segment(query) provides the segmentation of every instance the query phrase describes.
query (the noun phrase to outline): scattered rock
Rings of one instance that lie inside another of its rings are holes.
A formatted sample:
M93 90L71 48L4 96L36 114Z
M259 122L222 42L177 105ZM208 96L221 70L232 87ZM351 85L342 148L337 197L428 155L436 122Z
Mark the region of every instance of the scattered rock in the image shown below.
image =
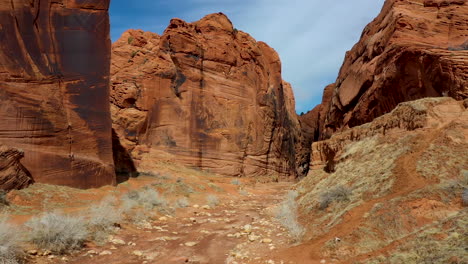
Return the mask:
M198 244L197 242L186 242L184 245L188 247L192 247Z
M38 254L38 251L36 250L29 250L28 249L27 254L34 256Z
M247 233L251 233L252 231L252 226L248 224L243 227L243 231Z
M110 240L111 243L117 245L126 245L125 241L121 239L117 238L114 238Z
M102 251L101 253L98 254L102 256L105 255L110 255L113 253L111 251L105 250L106 251Z

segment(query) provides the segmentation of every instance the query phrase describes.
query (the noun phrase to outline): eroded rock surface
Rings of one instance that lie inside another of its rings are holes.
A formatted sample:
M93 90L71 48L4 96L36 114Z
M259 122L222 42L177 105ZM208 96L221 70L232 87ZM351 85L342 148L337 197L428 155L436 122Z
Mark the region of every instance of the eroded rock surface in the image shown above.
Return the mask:
M314 124L313 129L320 139L328 138L336 131L370 122L375 118L391 111L401 102L409 101L427 97L449 96L458 100L462 100L468 97L468 23L468 5L466 1L425 1L421 0L409 1L387 0L379 16L364 29L361 39L347 54L331 94L326 90L324 96L325 103L309 115L309 123ZM319 117L315 112L320 112Z
M194 23L188 23L174 18L162 36L148 32L129 30L113 45L111 74L112 78L111 102L114 127L122 146L129 152L137 167L143 168L145 163L171 161L226 175L241 176L253 176L266 175L276 177L287 177L306 172L307 159L302 154L296 162L296 149L299 145L301 133L294 107L294 96L290 85L282 80L280 59L277 53L265 43L256 41L246 33L236 30L226 16L222 13L209 15Z
M24 155L22 151L9 147L0 144L0 190L4 190L8 191L14 189L21 189L26 187L33 182L32 178L30 174L26 169L20 162Z
M112 155L110 107L107 99L109 95L109 72L110 50L108 7L110 1L46 0L38 1L0 0L0 142L24 151L23 164L31 173L35 181L39 182L85 188L115 183Z
M466 148L468 145L468 119L467 100L463 101L457 101L451 98L428 98L415 101L402 103L390 113L375 119L374 121L333 135L330 139L312 143L311 167L316 168L325 167L326 170L332 170L335 163L339 161L342 156L343 150L352 142L358 142L362 140L376 136L383 137L390 134L401 134L403 137L407 131L415 131L417 128L421 135L425 132L432 130L440 129L446 126L459 126L461 131L456 142L462 145Z

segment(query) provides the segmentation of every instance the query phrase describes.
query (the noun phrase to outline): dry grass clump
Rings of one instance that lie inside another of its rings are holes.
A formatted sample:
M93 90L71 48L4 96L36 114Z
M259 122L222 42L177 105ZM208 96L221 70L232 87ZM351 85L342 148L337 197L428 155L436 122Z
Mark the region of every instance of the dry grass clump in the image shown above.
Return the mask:
M319 204L319 210L323 210L329 207L329 205L333 203L334 202L341 202L350 201L349 197L351 196L352 192L350 189L344 186L340 185L335 187L328 191L320 195Z
M276 217L280 224L287 229L291 237L297 242L301 240L305 232L304 227L298 223L297 218L297 205L295 200L298 196L298 191L289 191L284 200L278 207L276 213Z
M20 233L16 228L11 225L7 223L5 218L0 218L0 264L15 264L20 263L19 258L21 251L19 245L19 241L18 234Z
M46 213L42 215L31 219L25 224L29 229L27 240L42 249L51 251L56 254L63 254L78 249L82 248L89 235L86 225L86 221L83 217L75 216L70 216L58 213Z
M239 179L233 179L231 182L231 184L236 185L241 185L241 183Z
M98 242L104 241L106 237L114 231L116 226L122 221L122 210L115 205L117 201L115 197L107 197L101 201L98 205L94 207L89 210L88 220L87 224L90 231L92 239Z
M207 204L211 207L215 207L220 204L218 197L215 195L208 195L206 199L207 200Z
M8 206L9 204L7 197L6 198L7 192L4 190L0 189L0 206Z
M187 199L189 198L183 197L176 200L176 206L180 208L185 208L189 206L190 204L189 200Z
M146 188L138 191L135 190L130 192L122 198L123 206L124 210L127 211L132 209L135 207L143 207L144 209L151 210L157 208L163 208L167 206L167 202L165 198L160 195L159 192L153 189Z
M466 188L463 190L462 197L462 202L463 206L468 206L468 188Z

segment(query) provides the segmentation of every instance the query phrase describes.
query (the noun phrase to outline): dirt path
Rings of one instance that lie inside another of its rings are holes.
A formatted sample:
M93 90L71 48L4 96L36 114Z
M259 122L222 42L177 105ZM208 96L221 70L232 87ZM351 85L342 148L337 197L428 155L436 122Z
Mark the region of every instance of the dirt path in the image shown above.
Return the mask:
M269 261L268 256L278 248L289 246L289 238L287 234L270 215L271 207L279 203L283 193L291 187L291 183L270 183L258 185L248 190L250 195L231 195L219 198L220 204L212 209L202 204L178 209L174 216L164 216L153 222L146 222L139 227L131 225L124 225L120 231L111 238L109 243L102 246L92 246L71 257L51 259L53 263L74 263L78 264L105 263L207 263L214 264L231 263L282 263Z

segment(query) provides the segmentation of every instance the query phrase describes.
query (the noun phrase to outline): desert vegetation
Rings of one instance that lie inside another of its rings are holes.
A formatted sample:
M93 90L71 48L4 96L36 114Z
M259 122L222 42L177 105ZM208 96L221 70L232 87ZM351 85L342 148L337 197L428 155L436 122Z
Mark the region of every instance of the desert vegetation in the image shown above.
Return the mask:
M64 215L66 214L51 212L53 213L43 213L45 214L33 218L26 223L26 227L28 228L27 235L27 241L31 242L41 249L50 251L56 254L63 254L81 248L90 235L83 217L79 216Z
M58 210L39 214L30 219L22 226L14 226L8 223L3 215L0 221L0 263L14 264L19 262L18 256L22 256L21 244L28 243L35 246L38 250L57 255L68 254L82 248L86 242L93 241L99 244L105 243L110 235L119 231L120 225L126 222L132 223L153 217L156 213L168 213L168 202L159 192L147 186L141 189L132 190L125 194L119 199L114 196L107 196L100 202L81 213L65 213ZM177 204L181 207L187 207L190 201L186 198L178 200Z
M298 222L298 215L296 199L298 196L298 191L289 191L285 197L283 201L276 210L276 217L279 222L283 227L287 229L290 235L295 242L299 242L304 234L305 230L303 226Z
M218 196L214 195L208 195L206 199L207 203L210 207L214 207L218 206L220 202L219 203L219 199Z
M19 230L13 226L7 223L7 218L0 218L0 263L5 264L15 264L20 263L19 258L21 253L19 243Z
M335 187L330 190L325 192L320 195L319 204L319 209L323 210L327 208L334 202L342 202L349 201L349 198L352 193L352 191L348 188L344 186L340 185Z

